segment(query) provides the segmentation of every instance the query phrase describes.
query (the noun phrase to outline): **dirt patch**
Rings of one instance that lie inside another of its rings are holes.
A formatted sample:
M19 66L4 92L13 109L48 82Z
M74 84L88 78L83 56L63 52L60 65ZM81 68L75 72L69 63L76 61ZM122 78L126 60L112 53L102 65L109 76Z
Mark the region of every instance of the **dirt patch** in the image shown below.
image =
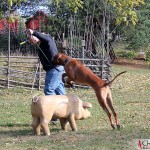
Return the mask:
M112 63L114 64L127 66L132 67L139 68L150 69L150 62L148 62L144 60L135 60L131 59L133 60L122 58L118 58L118 60Z

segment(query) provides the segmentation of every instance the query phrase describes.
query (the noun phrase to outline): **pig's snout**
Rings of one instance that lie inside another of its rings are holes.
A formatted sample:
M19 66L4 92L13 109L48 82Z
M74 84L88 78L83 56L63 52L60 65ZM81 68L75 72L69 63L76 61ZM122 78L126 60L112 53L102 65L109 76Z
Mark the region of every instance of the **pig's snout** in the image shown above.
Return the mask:
M92 104L88 102L82 102L83 112L83 118L81 119L89 118L91 116L91 112L87 109L90 108L92 107Z
M83 119L88 118L92 115L91 114L90 111L86 108L84 108Z

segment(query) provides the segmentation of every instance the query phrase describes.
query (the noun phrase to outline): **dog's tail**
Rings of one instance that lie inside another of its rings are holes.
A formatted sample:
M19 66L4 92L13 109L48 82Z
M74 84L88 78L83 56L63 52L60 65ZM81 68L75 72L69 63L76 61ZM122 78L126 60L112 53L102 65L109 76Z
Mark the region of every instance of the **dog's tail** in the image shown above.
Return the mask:
M120 73L115 76L110 82L104 83L103 87L105 87L111 84L116 78L122 74L127 72L128 71L124 71Z

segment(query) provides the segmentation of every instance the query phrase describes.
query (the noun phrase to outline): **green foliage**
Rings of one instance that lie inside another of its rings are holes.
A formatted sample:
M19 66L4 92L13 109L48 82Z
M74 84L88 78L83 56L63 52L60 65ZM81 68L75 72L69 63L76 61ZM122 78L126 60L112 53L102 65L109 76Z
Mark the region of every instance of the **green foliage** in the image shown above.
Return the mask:
M136 51L132 50L128 51L130 50L127 50L121 53L123 54L119 55L124 58L133 59L136 57Z
M150 49L146 50L145 49L146 56L146 60L149 61L150 61Z
M66 3L73 11L74 12L76 13L80 7L81 8L82 8L83 2L82 0L54 0L57 5L59 5L61 3Z
M56 13L56 16L50 16L49 15L47 24L49 24L47 27L47 25L43 25L42 28L43 32L50 33L53 37L57 38L57 37L61 36L62 32L64 32L63 28L64 28L65 17L58 18L60 17L58 16L63 14L59 14L57 15Z
M147 28L143 29L139 27L138 27L136 28L135 28L130 31L129 32L127 36L128 36L128 39L127 40L129 44L128 48L131 49L138 49L136 50L143 48L143 47L147 47L149 43L149 40L147 36L147 31L149 30L145 29Z
M130 24L128 23L132 23L134 25L138 22L138 18L135 11L135 7L137 7L143 4L144 4L144 0L135 0L137 1L129 0L116 0L118 1L112 0L108 0L108 2L110 2L114 8L115 7L117 9L117 13L118 15L116 19L116 23L119 24L123 22L125 22L127 26L128 25Z
M139 50L137 49L133 50L135 49L130 49L129 51L128 45L126 41L122 42L118 42L113 44L113 47L115 51L115 55L116 54L118 58L126 58L132 60L137 58ZM145 59L145 63L148 63L149 65L150 59L150 48L148 47L142 49L139 51L145 52L146 57Z
M150 2L149 0L145 0L145 5L142 6L144 7L140 7L137 11L138 16L139 20L135 27L131 26L129 27L131 28L127 28L126 33L127 37L127 41L129 44L129 48L132 49L138 49L136 50L142 49L146 47L148 47L148 46L150 42L150 16L147 14L149 14L150 6Z
M13 21L13 15L12 17L13 11L15 11L21 3L22 2L27 1L25 0L3 0L0 5L0 17L1 19L4 15L6 18L6 13L8 18L9 16L10 21Z
M143 4L144 4L144 0L135 0L137 1L129 0L123 0L125 1L119 0L118 1L112 0L108 0L108 5L111 4L115 9L116 7L117 12L117 16L118 15L116 19L116 23L119 24L123 22L125 22L127 26L130 22L131 23L134 25L138 22L138 18L135 11L135 7L137 7ZM67 3L70 8L75 12L77 12L79 8L83 8L83 2L85 3L88 1L78 0L54 0L57 5L61 2ZM102 0L102 1L100 2L98 2L103 4L106 3Z

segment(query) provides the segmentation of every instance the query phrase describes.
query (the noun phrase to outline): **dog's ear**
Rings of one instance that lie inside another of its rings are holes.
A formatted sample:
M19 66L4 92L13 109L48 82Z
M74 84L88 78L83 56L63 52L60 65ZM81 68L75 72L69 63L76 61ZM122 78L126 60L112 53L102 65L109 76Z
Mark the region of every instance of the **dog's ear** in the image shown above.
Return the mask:
M56 64L60 63L60 56L61 58L60 54L59 54L55 55L55 56L53 60L53 63Z
M61 56L59 55L58 54L56 61L58 63L59 63L61 59L60 60Z

